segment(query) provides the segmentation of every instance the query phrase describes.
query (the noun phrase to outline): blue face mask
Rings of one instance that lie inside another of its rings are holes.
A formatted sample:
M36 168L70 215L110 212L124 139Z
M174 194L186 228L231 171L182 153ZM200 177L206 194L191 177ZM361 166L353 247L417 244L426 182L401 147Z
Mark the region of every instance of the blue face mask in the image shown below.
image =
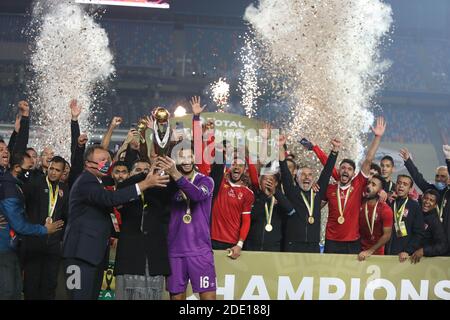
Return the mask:
M438 190L440 191L444 190L447 186L448 185L443 182L437 182L435 185Z

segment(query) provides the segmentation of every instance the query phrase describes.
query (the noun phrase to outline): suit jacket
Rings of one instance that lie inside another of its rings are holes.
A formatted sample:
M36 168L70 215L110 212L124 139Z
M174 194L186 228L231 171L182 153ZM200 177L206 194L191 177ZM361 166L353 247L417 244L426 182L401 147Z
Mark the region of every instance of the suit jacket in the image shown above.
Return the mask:
M122 223L120 227L119 239L117 247L115 267L114 273L117 275L129 274L136 275L145 275L146 258L148 262L149 274L153 276L160 275L170 275L170 269L167 242L168 224L170 216L170 196L175 190L173 182L166 188L153 188L149 189L144 192L144 197L124 205L120 209ZM120 189L145 178L145 173L132 177L117 186Z
M111 207L116 206L138 199L138 194L135 185L116 191L107 191L98 179L88 171L84 171L75 182L71 190L69 200L69 210L68 221L64 237L63 248L63 257L82 260L96 266L100 265L106 254L108 246L108 242L112 232Z
M49 200L49 189L47 184L46 177L42 175L38 175L23 186L23 191L25 196L26 206L26 215L29 222L36 224L44 225L45 221L48 216ZM60 243L62 240L64 234L64 230L62 230L45 237L29 236L25 237L24 247L26 255L34 253L45 252L55 254L60 254ZM69 194L67 188L63 183L59 183L59 192L58 192L56 205L52 217L53 221L62 220L66 223L67 221L68 205Z
M423 240L424 232L424 221L422 213L418 203L416 201L409 199L406 205L403 221L404 221L408 235L403 237L397 237L394 225L393 228L391 238L385 247L386 255L397 255L401 252L406 252L410 255L420 248ZM406 201L403 199L396 199L398 209ZM394 205L394 201L391 205L395 216Z
M283 227L288 213L292 213L294 209L289 201L283 194L280 189L277 189L274 195L277 202L273 209L271 224L274 229L268 233L265 229L267 222L265 210L265 203L269 209L271 200L265 193L258 189L255 194L255 200L252 208L250 229L245 243L244 244L244 249L251 251L269 251L280 252L282 251Z

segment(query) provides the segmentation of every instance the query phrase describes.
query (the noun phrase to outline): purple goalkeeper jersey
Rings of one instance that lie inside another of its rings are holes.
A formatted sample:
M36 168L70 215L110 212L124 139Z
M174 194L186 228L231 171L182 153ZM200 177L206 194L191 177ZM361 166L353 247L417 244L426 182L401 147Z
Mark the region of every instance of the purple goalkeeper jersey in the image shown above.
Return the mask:
M168 248L170 257L182 257L203 255L212 251L210 232L210 221L211 209L214 186L213 179L197 172L192 183L184 177L180 178L176 183L179 189L172 198L170 219L168 235ZM183 218L187 211L187 202L181 191L184 193L189 200L192 220L189 224L184 223Z

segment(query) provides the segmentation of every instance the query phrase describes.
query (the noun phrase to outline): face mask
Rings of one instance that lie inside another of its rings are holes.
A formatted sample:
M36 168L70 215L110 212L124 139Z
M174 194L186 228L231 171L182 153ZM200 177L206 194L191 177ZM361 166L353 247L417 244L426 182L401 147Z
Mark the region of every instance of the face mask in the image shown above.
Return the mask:
M437 182L435 185L438 190L441 191L445 189L447 185L443 182Z
M105 160L98 163L97 170L102 173L106 175L111 167L111 163L109 161Z
M29 170L25 170L23 168L20 174L18 174L17 178L21 181L25 183L29 180L30 176L30 172Z

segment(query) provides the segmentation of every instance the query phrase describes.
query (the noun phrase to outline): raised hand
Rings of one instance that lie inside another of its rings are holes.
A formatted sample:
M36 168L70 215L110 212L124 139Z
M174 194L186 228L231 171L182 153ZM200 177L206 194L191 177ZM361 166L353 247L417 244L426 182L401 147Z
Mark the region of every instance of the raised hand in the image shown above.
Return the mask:
M147 116L144 118L143 119L145 122L147 126L147 128L152 129L153 129L153 118L149 116Z
M81 113L82 108L78 103L76 99L72 99L69 106L71 110L72 121L78 121L78 118Z
M166 172L170 175L172 176L178 172L177 167L176 169L176 164L174 160L167 156L163 157L159 157L158 160L158 165L160 169Z
M340 140L335 138L335 139L332 140L331 143L333 147L333 151L337 152L337 150L338 152L341 146L341 142Z
M443 152L445 156L445 158L450 160L450 145L443 145Z
M128 131L127 136L125 140L125 141L127 144L131 142L134 139L139 139L139 132L135 129L133 128Z
M411 156L410 152L406 148L402 148L399 153L399 154L404 161L407 161Z
M18 102L18 106L19 112L21 116L29 116L29 110L30 110L28 102L24 100L22 100Z
M123 120L122 117L114 116L112 120L111 121L110 126L111 128L115 128L121 124Z
M196 96L192 97L190 102L192 109L193 114L197 116L201 114L206 107L206 105L201 106L201 99L199 96Z
M376 119L376 123L375 127L372 127L371 125L371 129L375 136L379 136L379 137L383 136L384 133L386 128L386 123L383 117L379 117Z
M88 140L87 134L86 133L82 133L78 138L78 146L81 147L85 146Z

